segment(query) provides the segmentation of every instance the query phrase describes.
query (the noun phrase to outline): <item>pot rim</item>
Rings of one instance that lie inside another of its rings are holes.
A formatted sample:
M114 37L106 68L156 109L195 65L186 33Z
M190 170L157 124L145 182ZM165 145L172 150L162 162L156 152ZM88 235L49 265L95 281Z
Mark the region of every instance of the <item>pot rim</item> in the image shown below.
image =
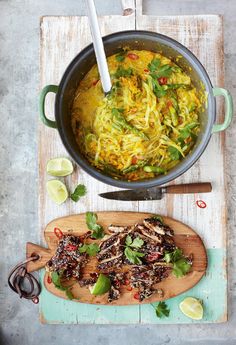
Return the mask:
M55 102L55 115L58 128L61 139L66 149L70 155L79 166L90 175L100 181L116 187L133 189L140 188L149 188L162 185L174 180L183 174L193 166L203 153L209 142L213 125L215 121L216 113L215 99L213 93L213 87L210 79L204 67L195 55L186 47L177 41L167 36L154 32L142 30L128 30L114 33L103 37L104 46L115 38L122 39L122 35L126 40L128 36L132 37L137 36L137 39L142 40L142 36L146 38L156 38L159 43L166 45L180 53L194 68L200 78L203 82L208 95L208 115L210 115L208 122L199 144L195 149L194 153L189 157L184 158L176 167L174 171L170 170L166 175L162 175L148 180L132 181L117 180L109 176L104 174L88 163L87 159L80 155L71 147L70 142L65 132L60 116L59 116L62 104L61 104L66 85L72 74L74 69L77 65L79 60L90 56L94 51L92 43L83 49L69 64L64 73L60 82Z

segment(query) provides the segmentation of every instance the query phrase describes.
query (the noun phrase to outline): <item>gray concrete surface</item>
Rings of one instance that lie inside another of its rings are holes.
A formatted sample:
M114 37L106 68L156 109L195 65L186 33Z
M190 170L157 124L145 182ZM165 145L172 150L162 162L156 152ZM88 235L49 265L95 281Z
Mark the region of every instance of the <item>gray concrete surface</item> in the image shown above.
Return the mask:
M227 157L226 172L229 190L228 194L229 278L229 322L225 324L207 325L146 326L63 326L43 325L39 324L37 307L28 301L21 301L7 288L7 274L10 268L24 256L25 241L39 242L39 232L37 228L37 110L39 75L39 16L48 14L77 15L85 14L85 7L82 0L0 0L0 144L0 234L1 238L0 245L0 344L7 345L55 344L60 345L68 344L85 345L111 345L123 344L142 345L170 344L229 345L236 344L236 271L235 248L236 244L235 231L236 219L235 215L236 197L236 162L234 161L236 145L236 118L227 133L226 147ZM236 0L230 0L182 0L144 0L144 13L165 15L176 14L200 14L219 13L225 16L225 49L226 85L236 99L236 40L235 34ZM99 14L120 13L121 7L118 0L96 0Z

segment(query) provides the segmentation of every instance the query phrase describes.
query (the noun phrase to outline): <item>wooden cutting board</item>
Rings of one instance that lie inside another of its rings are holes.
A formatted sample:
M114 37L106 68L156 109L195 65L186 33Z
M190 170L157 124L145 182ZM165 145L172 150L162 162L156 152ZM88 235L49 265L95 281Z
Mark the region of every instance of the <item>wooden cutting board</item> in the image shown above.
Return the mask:
M227 252L226 248L227 232L226 221L225 156L225 136L224 132L213 135L206 150L197 163L187 172L173 182L177 184L204 181L210 181L213 185L212 193L201 195L169 195L158 201L128 202L114 202L98 197L99 193L116 190L114 188L97 181L79 168L69 177L64 180L71 191L79 182L85 184L88 191L87 195L76 204L69 200L63 205L57 206L48 197L46 191L46 181L50 178L46 173L46 163L50 158L60 156L69 157L61 142L57 130L50 129L39 123L39 225L42 236L42 244L45 245L43 233L46 226L50 221L58 217L90 211L124 211L158 213L180 220L196 230L204 242L209 260L206 275L191 291L173 298L167 302L171 310L170 316L165 319L157 319L152 307L147 304L139 306L109 307L70 302L56 297L43 288L40 298L40 319L45 323L80 324L136 324L193 323L180 312L178 305L189 294L204 301L205 311L202 323L211 322L223 322L227 320ZM115 15L103 16L99 18L100 27L103 36L117 31L138 29L157 32L170 36L186 46L196 55L206 69L214 86L224 86L224 58L223 35L223 20L221 15L150 16L143 13L142 8L142 0L127 0L127 7L131 8L130 15ZM83 16L47 16L41 18L40 29L40 89L49 84L58 84L66 67L78 52L92 41L87 18ZM47 99L47 114L54 119L54 95L49 95ZM224 114L222 99L217 101L217 121L222 122ZM207 206L204 210L196 206L196 199L203 199Z
M161 299L156 293L149 298L144 300L142 304L168 299L174 297L196 285L206 272L207 264L207 257L204 245L200 237L188 226L178 221L168 217L163 217L165 224L169 225L174 231L174 240L177 246L183 250L184 254L188 256L191 254L193 257L193 265L190 273L182 278L177 278L171 274L155 287L157 287L163 290L164 294ZM37 261L28 263L27 269L31 272L39 269L45 266L46 262L54 255L58 243L58 239L54 233L54 228L57 227L65 234L72 234L77 236L81 236L88 231L85 219L85 213L76 215L58 218L49 223L46 228L44 234L45 239L48 245L48 249L36 245L31 243L27 243L27 257L29 257L34 253L38 254L41 258ZM71 290L76 299L74 300L81 303L121 305L141 304L138 300L132 297L137 290L128 291L124 285L121 290L121 297L117 300L110 303L107 302L107 294L100 296L92 296L87 287L81 288L77 282ZM142 223L143 219L149 217L150 213L126 212L98 212L98 223L102 225L105 231L110 224L129 226L138 223ZM48 291L59 297L67 299L66 294L55 287L53 283L49 283L48 279L48 273L45 273L44 284ZM89 273L96 272L97 258L92 258L90 262L85 266L83 274L89 278Z

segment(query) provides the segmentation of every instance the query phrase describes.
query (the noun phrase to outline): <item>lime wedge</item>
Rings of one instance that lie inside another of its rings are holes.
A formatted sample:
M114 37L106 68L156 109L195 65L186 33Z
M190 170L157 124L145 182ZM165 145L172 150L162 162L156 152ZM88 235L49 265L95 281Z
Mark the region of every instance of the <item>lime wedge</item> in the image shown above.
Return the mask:
M66 158L56 158L49 160L47 163L47 173L50 175L59 177L60 176L65 176L70 175L73 171L73 166L70 160Z
M197 320L201 320L203 317L203 306L201 301L195 298L191 297L186 297L179 305L179 307L183 314L192 319Z
M91 294L96 295L101 295L105 293L110 290L111 284L110 280L106 275L102 274L100 274L97 281L90 289Z
M65 184L58 180L49 180L46 185L46 187L49 197L56 203L60 205L61 204L68 198L68 192L66 187Z

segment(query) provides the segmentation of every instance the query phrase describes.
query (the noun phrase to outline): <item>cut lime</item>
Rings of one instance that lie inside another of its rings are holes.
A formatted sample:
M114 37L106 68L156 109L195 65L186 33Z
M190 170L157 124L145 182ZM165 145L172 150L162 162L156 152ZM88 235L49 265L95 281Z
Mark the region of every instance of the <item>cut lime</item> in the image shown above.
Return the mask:
M101 295L105 293L110 290L111 284L110 280L106 275L102 274L100 274L96 283L92 286L90 290L91 294L96 295Z
M68 198L68 192L66 187L65 184L58 180L51 180L47 182L46 187L49 197L56 203L60 205L61 204Z
M201 301L195 298L191 297L186 297L179 305L179 307L183 314L192 319L197 320L201 320L203 317L203 306Z
M70 175L73 171L73 166L70 160L66 158L56 158L49 160L47 163L47 173L50 175L59 177L60 176L65 176Z

